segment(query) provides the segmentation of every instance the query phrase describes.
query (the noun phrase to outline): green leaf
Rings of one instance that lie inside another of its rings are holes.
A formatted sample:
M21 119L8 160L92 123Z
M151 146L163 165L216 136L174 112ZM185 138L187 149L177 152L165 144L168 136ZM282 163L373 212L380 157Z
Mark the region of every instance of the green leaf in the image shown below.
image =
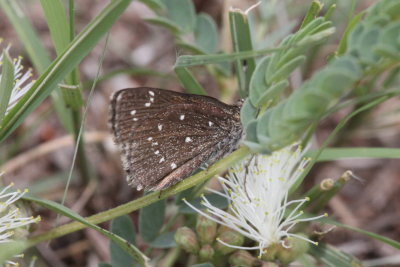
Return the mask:
M141 209L139 215L139 232L141 236L146 243L150 243L155 240L159 233L164 221L165 212L166 204L165 200L161 200L156 202Z
M281 67L278 69L276 69L274 73L270 76L265 76L266 78L266 84L270 84L274 82L279 82L289 77L290 74L298 67L305 62L306 58L305 56L301 55L300 55L287 62Z
M196 56L189 55L185 55L179 56L175 64L175 67L186 67L202 65L213 64L224 62L230 62L241 59L246 59L254 57L264 56L264 55L279 51L284 48L269 48L267 49L257 50L240 52L234 53L225 54L195 55Z
M400 149L396 148L381 148L359 147L354 148L327 148L323 151L318 158L318 162L327 161L347 159L352 159L373 158L385 158L390 159L388 158L399 159L400 157ZM314 158L319 151L312 150L307 153L307 156Z
M3 50L2 57L2 66L0 74L0 122L1 122L7 110L12 92L14 85L14 67L13 62L6 50Z
M4 118L0 126L0 141L4 140L24 119L27 116L50 94L61 80L76 67L98 42L114 23L130 3L130 0L116 0L110 2L100 13L94 20L89 23L75 39L71 42L67 48L49 67L37 80L32 87L10 111Z
M143 20L154 25L161 26L167 29L173 33L174 35L178 35L180 31L179 25L177 24L173 21L169 19L162 17L153 17L151 18L144 18Z
M400 10L400 2L394 1L390 1L392 2L387 1L385 4L383 12L389 15L394 19L399 18Z
M325 218L318 219L320 222L333 225L354 231L361 234L379 241L391 246L397 249L400 249L400 242L397 241L378 234L374 233L355 227L354 227L344 224L338 222L329 218L323 217Z
M135 246L135 232L133 224L129 216L125 215L114 219L111 223L111 232L117 235L126 240ZM135 261L132 257L113 242L111 240L109 245L111 258L112 266L132 266Z
M253 49L250 26L248 22L247 14L243 13L242 11L235 9L229 12L229 19L231 34L233 48L234 52L248 51L252 51ZM256 63L254 58L250 58L245 60L235 60L236 75L238 78L239 93L242 98L247 97L249 93L249 86L250 80L256 67Z
M284 90L285 89L289 86L289 82L287 80L283 80L279 82L274 84L265 91L264 91L260 97L257 102L257 106L260 107L261 107L269 103L269 102L273 102L274 100L279 98L279 96L281 96Z
M20 8L17 1L9 0L0 0L0 6L7 16L17 33L20 40L27 52L37 72L43 73L50 64L50 58L41 42L41 41L36 32L22 10ZM70 112L67 108L62 96L60 90L56 89L51 94L53 105L61 122L65 129L66 129L71 133L73 129L72 122L72 117Z
M255 119L256 119L257 111L257 109L253 106L248 98L244 101L244 102L241 108L240 113L240 118L243 125L245 128L248 124L248 123Z
M347 26L341 39L337 49L336 51L337 55L341 55L345 53L347 49L347 46L349 35L353 30L360 22L365 13L366 12L361 12L351 19L351 20Z
M326 266L330 266L334 267L335 266L348 267L359 266L363 266L360 260L351 255L344 252L338 250L332 246L321 243L317 246L310 246L309 253L315 257L320 261Z
M57 54L61 54L68 45L70 41L70 32L68 22L64 8L63 3L59 0L40 0L43 9L46 17L50 32Z
M0 0L0 4L2 11L6 14L14 29L17 33L20 40L21 44L23 44L35 68L39 73L43 73L50 64L50 58L44 47L41 42L39 37L32 25L18 5L18 1L10 0Z
M243 142L244 145L248 147L255 153L263 153L267 154L270 153L266 148L261 145L258 139L257 134L257 128L258 120L253 120L249 122L248 123L246 127L246 138Z
M81 216L68 208L57 203L52 201L37 198L30 196L24 195L23 199L33 202L50 210L54 211L58 213L81 223L88 227L93 229L102 234L114 242L122 249L126 252L138 262L144 266L148 266L149 259L137 248L126 240L96 225L91 223Z
M188 51L192 54L198 55L202 55L206 54L204 50L203 52L203 49L195 44L190 43L180 40L176 40L176 45L180 48L181 48L186 51Z
M265 77L267 70L271 58L272 57L268 56L260 60L257 65L254 71L250 81L249 88L249 98L252 103L255 107L260 107L256 104L259 102L260 97L267 89L267 85L265 81Z
M329 8L326 11L324 17L326 20L330 20L335 11L337 7L338 6L334 3L332 4L331 4Z
M63 52L70 42L70 28L66 14L63 4L60 0L40 0L43 9L46 17L50 32L57 54L58 56ZM82 107L83 103L82 94L77 79L78 73L76 69L76 74L74 71L69 73L65 80L68 85L66 86L60 86L64 100L67 106L71 108L75 111L77 111Z
M316 16L318 15L322 8L322 4L318 1L316 1L314 0L311 4L304 18L300 28L304 28L308 23L315 19Z
M185 90L186 91L192 94L204 95L208 95L204 89L200 84L194 77L190 71L187 68L183 67L178 67L173 69L175 71L180 82Z
M178 24L183 33L188 33L193 31L195 23L196 18L195 9L193 4L191 0L162 0L166 8L167 17L174 21L177 26Z
M151 9L157 13L161 11L161 10L165 10L166 8L162 1L163 0L140 0L138 1L143 3Z
M175 231L173 232L168 232L160 235L155 238L149 245L150 247L163 249L168 248L176 247L176 243L174 238L175 232Z
M376 46L375 51L380 50L387 51L390 56L389 58L392 57L396 59L400 59L400 42L399 38L400 34L400 22L396 22L391 24L386 27L385 28L380 37L379 44Z
M227 208L229 203L227 199L219 194L212 193L210 194L205 195L205 197L213 206L218 208L223 209ZM182 203L179 208L179 212L181 213L190 214L194 214L197 212L184 203ZM195 207L199 209L204 209L205 207L201 204L202 198L198 197L188 202L191 204Z
M218 34L217 27L213 19L207 14L203 13L197 16L196 21L194 32L195 41L196 45L207 53L214 53L217 51L218 43Z
M320 25L324 23L325 21L326 20L322 17L317 17L311 21L298 31L292 35L288 37L288 40L287 44L293 44L297 43L307 37L309 37L311 32Z

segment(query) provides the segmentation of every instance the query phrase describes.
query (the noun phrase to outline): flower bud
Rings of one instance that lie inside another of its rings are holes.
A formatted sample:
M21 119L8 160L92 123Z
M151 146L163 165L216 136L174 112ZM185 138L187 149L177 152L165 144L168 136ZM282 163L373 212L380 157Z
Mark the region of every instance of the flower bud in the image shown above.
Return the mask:
M281 245L277 253L277 258L282 264L286 265L295 260L306 252L308 251L310 243L306 241L305 240L294 237L288 237L284 239L285 246L288 248L286 248L282 246ZM298 234L301 235L303 234Z
M215 240L217 228L217 224L215 221L211 220L206 217L200 215L197 217L196 230L200 243L203 244L210 244Z
M194 231L187 227L180 227L176 232L174 237L177 244L186 251L193 254L197 254L199 250L199 245L196 234Z
M217 232L218 236L219 235L226 231L231 231L231 228L228 227L224 225L219 225Z
M281 246L279 243L273 243L265 249L264 250L263 254L261 255L261 259L264 261L271 261L275 260L276 256L277 253Z
M220 240L225 243L228 244L235 246L241 246L244 242L244 237L237 232L232 230L226 230L219 234L215 248L222 254L225 255L230 253L236 250L236 248L229 247L218 241L219 240Z
M251 255L248 251L243 250L239 250L235 252L229 257L229 260L230 266L237 267L235 266L248 267L252 267L256 260L256 258Z
M202 262L210 261L213 257L215 253L214 249L213 248L210 244L206 244L202 246L199 252L199 260Z

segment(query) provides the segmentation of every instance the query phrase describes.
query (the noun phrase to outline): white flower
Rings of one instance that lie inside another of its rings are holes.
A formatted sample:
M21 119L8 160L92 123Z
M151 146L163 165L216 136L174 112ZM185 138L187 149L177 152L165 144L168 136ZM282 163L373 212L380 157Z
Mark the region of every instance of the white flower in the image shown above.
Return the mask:
M6 112L6 114L31 87L33 83L33 81L28 81L32 76L32 69L28 69L28 70L24 72L23 69L24 68L22 64L21 65L22 57L20 56L17 58L13 59L14 71L14 84ZM3 54L4 53L0 52L0 67L2 66L3 62ZM8 51L10 47L10 45L9 44L5 50ZM2 76L1 71L0 72L0 81ZM0 38L0 45L2 41Z
M312 243L317 243L298 235L289 232L296 223L313 220L327 215L310 218L303 218L303 213L300 209L303 204L310 199L288 200L288 192L290 188L301 174L308 160L303 158L300 147L296 144L284 148L269 155L259 155L253 156L249 162L244 161L230 171L227 178L219 177L221 183L224 190L223 193L212 190L210 191L218 194L228 199L230 203L228 212L215 207L203 196L202 204L207 208L207 213L202 212L186 201L187 204L200 213L222 225L224 225L257 242L259 246L253 247L234 247L242 249L260 249L260 256L269 245L280 242L284 246L282 239L291 236L306 240ZM219 240L217 240L227 246L232 246Z
M15 202L19 200L28 190L21 192L20 190L16 191L9 190L13 185L12 183L0 191L0 243L12 242L13 238L15 234L15 230L33 223L36 223L40 221L40 217L25 217L21 214L20 209L15 206ZM12 265L18 265L14 262L10 261L5 262ZM14 257L21 257L21 255L17 255Z

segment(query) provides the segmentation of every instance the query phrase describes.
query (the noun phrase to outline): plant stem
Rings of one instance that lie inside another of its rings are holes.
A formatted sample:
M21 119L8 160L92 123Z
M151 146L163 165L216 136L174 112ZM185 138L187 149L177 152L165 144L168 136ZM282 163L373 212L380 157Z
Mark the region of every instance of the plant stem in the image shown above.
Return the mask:
M74 136L75 144L77 147L78 145L77 158L78 169L82 180L86 185L89 181L90 174L89 170L87 158L85 152L84 143L84 139L83 134L79 140L78 140L80 128L80 125L82 122L80 114L80 111L75 111L75 109L72 113L74 128L74 133L73 131Z
M174 266L175 263L180 254L181 250L179 247L175 247L177 248L170 249L172 250L167 254L163 263L163 266L166 267L170 267Z

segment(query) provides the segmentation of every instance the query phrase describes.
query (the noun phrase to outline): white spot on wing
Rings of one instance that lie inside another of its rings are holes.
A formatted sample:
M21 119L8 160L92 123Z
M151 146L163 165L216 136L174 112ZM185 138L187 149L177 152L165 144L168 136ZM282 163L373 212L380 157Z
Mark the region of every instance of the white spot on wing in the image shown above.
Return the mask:
M180 120L184 120L185 116L186 115L180 115Z
M130 113L131 115L135 115L136 114L136 110L132 110Z
M187 143L194 141L189 137L186 137L185 140L186 144Z
M147 139L148 141L152 141L154 139L152 137L148 137Z
M166 160L164 159L166 158L162 157L159 162L160 163L164 162Z
M171 168L174 169L178 166L174 163L171 163Z
M145 103L145 107L150 107L151 103L149 102L150 103Z
M138 118L133 118L133 121L138 121Z
M159 123L158 126L158 130L161 131L163 127L163 125Z
M152 97L150 97L150 102L154 102L154 98Z
M153 91L149 91L149 93L152 97L153 96L155 95Z
M158 145L158 142L154 142L153 141L152 146L154 146Z
M208 124L210 127L213 126L214 123L210 121L208 121Z
M158 155L160 153L158 149L157 151L154 152L154 154Z

